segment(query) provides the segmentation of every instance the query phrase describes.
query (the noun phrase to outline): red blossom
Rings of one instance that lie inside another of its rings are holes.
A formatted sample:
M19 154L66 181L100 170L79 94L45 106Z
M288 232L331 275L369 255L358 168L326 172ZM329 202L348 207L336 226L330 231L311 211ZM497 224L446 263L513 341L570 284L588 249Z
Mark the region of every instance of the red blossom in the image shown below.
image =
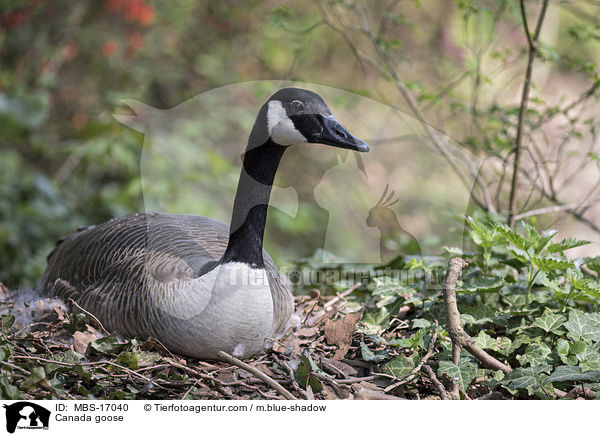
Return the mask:
M117 41L113 39L111 39L104 42L101 49L102 50L102 54L107 58L111 57L118 51L119 47L119 45Z

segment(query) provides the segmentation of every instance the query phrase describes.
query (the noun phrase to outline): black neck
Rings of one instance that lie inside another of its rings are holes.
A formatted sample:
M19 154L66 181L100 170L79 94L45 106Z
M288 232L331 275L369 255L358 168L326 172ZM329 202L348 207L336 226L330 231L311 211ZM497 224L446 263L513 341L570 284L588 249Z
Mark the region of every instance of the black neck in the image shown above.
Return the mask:
M267 139L265 143L256 147L249 146L244 156L242 169L235 198L231 223L229 242L222 259L222 263L231 262L241 262L259 268L264 267L263 253L263 239L269 199L274 178L280 161L286 148Z

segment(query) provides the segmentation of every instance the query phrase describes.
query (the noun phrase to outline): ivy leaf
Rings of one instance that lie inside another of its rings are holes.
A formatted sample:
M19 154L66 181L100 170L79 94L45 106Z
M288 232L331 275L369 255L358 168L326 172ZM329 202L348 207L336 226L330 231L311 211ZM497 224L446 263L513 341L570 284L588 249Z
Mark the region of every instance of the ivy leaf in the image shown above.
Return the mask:
M554 330L554 332L565 323L566 319L563 315L558 314L554 313L547 308L543 315L534 321L533 326L540 328L547 333Z
M365 312L361 321L362 326L360 332L367 334L378 334L385 330L389 327L390 323L390 313L386 307L381 307L379 310L373 311Z
M574 309L569 312L569 319L564 325L568 332L568 336L575 341L584 340L588 340L594 342L600 341L600 313L587 313Z
M461 392L465 392L472 380L476 377L478 368L477 365L470 361L461 361L459 366L450 361L441 361L439 364L438 375L446 374L450 378L458 385Z
M365 343L361 341L361 355L364 361L378 363L384 360L389 359L389 352L385 351L379 352L376 353L369 349Z
M412 291L401 284L400 280L387 277L383 277L381 278L375 278L374 280L376 284L375 288L372 292L372 295L387 296L396 296L403 293L412 293Z
M2 375L0 378L0 397L3 399L19 400L24 398L23 394L20 392L18 387L13 385L9 383L9 381L6 376Z
M53 363L55 362L74 363L78 363L81 361L82 355L78 353L71 350L66 351L57 353L51 355L49 359L53 361L53 362L49 362L44 365L46 372L50 375L54 372L59 369L63 370L66 368L65 365L61 365L58 363Z
M130 352L126 351L119 354L117 358L118 362L123 364L132 369L139 369L140 356L141 357L139 352Z
M401 355L395 357L384 365L385 372L399 379L401 379L405 377L415 368L419 361L419 354L414 352L411 356L407 356Z
M586 352L582 353L580 360L580 364L579 366L583 372L596 371L600 371L600 355L599 351L587 349Z
M478 345L483 349L492 349L496 346L496 342L493 338L483 331L480 331L479 333L474 339L477 345Z
M471 325L479 325L493 322L493 319L496 314L496 310L490 306L484 305L486 306L477 306L473 307L467 306L462 306L459 308L461 313L461 320L464 324Z
M463 285L460 290L457 290L457 292L469 292L473 293L486 292L495 292L502 288L505 283L504 279L490 278L477 278L479 279L470 280Z
M15 317L12 315L0 315L0 334L5 335L7 335L15 321Z
M549 362L550 358L551 350L547 344L538 342L529 345L526 350L524 355L516 357L523 367L528 364L532 367L539 367L545 365Z
M110 335L96 340L90 343L91 348L95 350L96 352L104 354L116 354L122 350L127 344L123 342L119 341L119 339L116 335L112 334Z
M482 348L500 352L500 353L505 354L509 349L511 344L511 340L506 337L495 339L483 331L479 331L481 332L474 338L477 344Z
M576 366L558 366L554 371L546 380L546 382L560 382L571 381L594 382L600 382L600 371L594 371L584 372L580 367Z
M315 362L309 357L304 354L300 356L301 362L297 368L294 374L295 379L301 386L305 387L310 386L315 393L320 392L323 388L321 381L317 377L313 375L313 372L318 372L319 369Z
M541 367L537 367L517 368L506 376L501 383L510 389L526 389L530 392L542 385L539 375L544 372L551 370L551 366L543 366Z
M21 384L21 387L25 389L30 389L37 386L50 387L45 373L44 367L40 366L32 369L30 374L28 378Z

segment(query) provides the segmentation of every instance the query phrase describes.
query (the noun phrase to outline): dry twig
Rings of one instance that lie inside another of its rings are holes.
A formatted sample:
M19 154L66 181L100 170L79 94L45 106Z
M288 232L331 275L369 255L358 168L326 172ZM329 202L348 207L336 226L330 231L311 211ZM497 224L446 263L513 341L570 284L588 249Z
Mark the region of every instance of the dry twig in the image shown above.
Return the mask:
M105 329L103 325L97 317L91 313L84 309L75 302L74 299L70 298L69 297L69 301L80 310L89 316L96 322L103 332L108 335L111 333Z
M499 370L508 373L512 371L511 367L499 361L480 348L475 342L475 340L466 333L463 328L460 319L460 314L457 306L456 289L456 283L462 270L468 264L461 258L457 257L450 260L448 270L444 282L444 302L446 309L448 329L453 345L453 360L459 356L460 351L454 352L460 347L466 349L483 364L489 368Z
M422 369L426 374L436 388L442 400L449 400L448 393L443 385L436 376L434 372L431 367L427 365L423 365Z
M534 35L532 36L529 31L525 8L524 4L524 0L520 0L520 7L524 29L528 42L529 47L527 69L524 82L519 113L515 143L515 156L513 166L513 173L510 190L508 220L510 226L513 226L515 221L517 192L518 186L518 179L520 172L523 129L525 125L525 116L527 109L531 84L533 65L537 51L538 40L548 4L549 0L544 0L538 19Z
M411 381L419 372L423 366L429 359L434 353L434 349L438 334L438 324L437 319L435 322L436 326L435 331L430 341L427 353L425 355L420 361L418 365L403 379L385 388L383 392L389 392L395 389L400 386L405 384Z
M238 367L247 371L254 375L281 394L285 398L289 400L296 400L298 399L294 396L280 384L264 373L258 369L252 366L247 364L236 358L220 350L217 354L219 358Z

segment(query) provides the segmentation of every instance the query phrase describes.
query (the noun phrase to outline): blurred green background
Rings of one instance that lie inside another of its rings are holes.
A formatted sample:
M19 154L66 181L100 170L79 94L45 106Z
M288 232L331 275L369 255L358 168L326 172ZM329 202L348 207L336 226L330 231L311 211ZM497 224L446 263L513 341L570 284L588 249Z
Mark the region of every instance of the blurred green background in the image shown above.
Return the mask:
M141 170L144 135L116 121L111 114L133 115L123 99L137 100L159 109L170 109L198 94L228 84L259 80L294 80L339 88L408 110L389 71L383 71L360 56L369 44L339 30L345 23L323 21L331 2L352 11L352 2L257 1L61 0L4 0L0 6L0 282L12 287L32 285L42 274L46 258L57 238L80 226L98 223L113 217L144 209ZM507 149L520 88L513 78L523 75L524 45L516 2L444 1L357 2L379 26L380 40L371 41L392 63L436 128L442 128L480 158L486 148ZM546 87L565 90L566 95L576 95L597 73L598 39L597 15L586 2L574 11L567 7L554 9L543 34L545 40L543 65L534 77L538 91ZM307 255L319 245L311 236L315 227L327 225L318 210L305 209L293 222L275 214L270 222L268 248L276 254L292 250L298 257ZM202 161L202 172L229 189L237 181L239 156L243 144L227 150L228 160L217 155ZM445 238L433 218L418 225L419 238L438 244ZM489 137L479 129L472 89L479 88L479 104ZM481 72L482 58L507 66L489 77ZM252 109L269 94L258 86L243 107ZM209 202L202 207L206 214L221 218L222 211ZM157 181L151 188L167 197L172 186ZM451 199L443 192L439 197L441 214ZM252 124L252 111L240 113L245 125ZM329 102L352 111L352 101ZM200 133L193 128L185 133L188 138ZM345 31L361 24L350 20ZM562 101L557 93L550 98Z

